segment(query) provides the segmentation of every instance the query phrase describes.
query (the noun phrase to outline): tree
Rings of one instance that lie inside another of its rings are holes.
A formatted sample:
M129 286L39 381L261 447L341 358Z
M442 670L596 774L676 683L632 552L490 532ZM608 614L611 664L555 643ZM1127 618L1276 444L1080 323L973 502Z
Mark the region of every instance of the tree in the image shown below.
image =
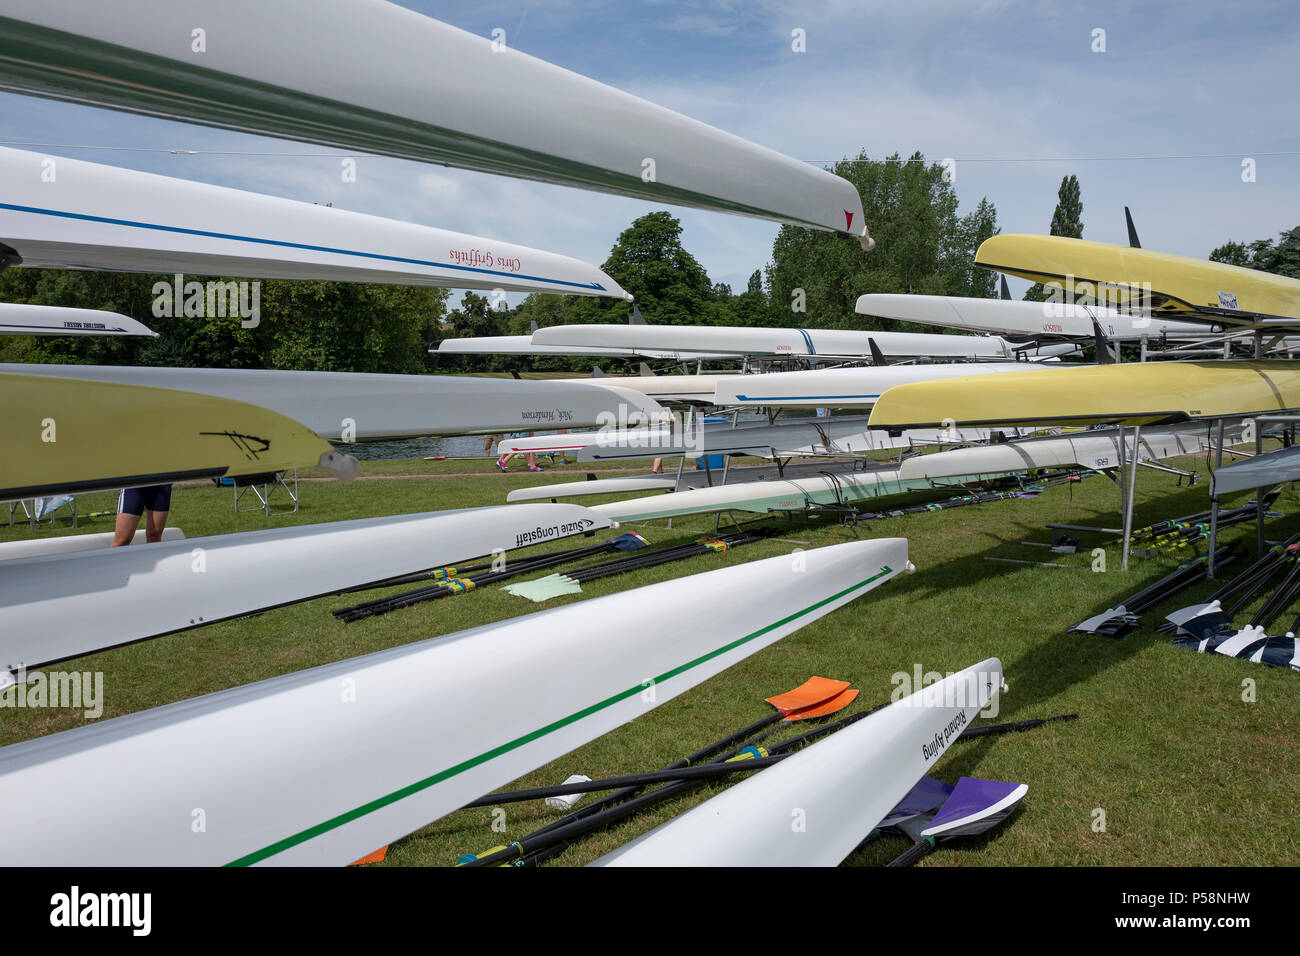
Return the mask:
M657 211L638 218L619 235L602 269L634 297L635 303L647 320L654 324L702 324L706 304L714 298L714 288L703 266L681 245L681 223L667 211ZM570 297L568 312L569 323L625 323L630 315L631 304L621 300Z
M160 333L153 339L94 337L46 337L3 343L5 356L22 357L23 361L187 367L264 368L378 372L420 372L426 369L426 349L435 344L448 293L445 289L334 282L265 280L257 284L260 319L255 327L244 327L237 316L155 316L155 283L173 283L173 276L9 268L0 274L0 301L112 310L133 317Z
M1254 241L1249 244L1231 241L1213 250L1210 255L1211 260L1258 270L1292 278L1300 279L1300 225L1279 234L1278 242L1263 239Z
M1058 201L1053 214L1049 235L1082 239L1083 225L1081 220L1082 208L1079 183L1075 175L1071 174L1062 179L1058 192ZM1035 283L1026 292L1022 299L1033 301L1046 301L1050 295L1042 283Z
M857 297L867 292L981 296L992 295L992 281L972 268L976 243L997 232L996 210L986 199L969 216L958 217L958 200L947 169L938 163L928 164L922 154L915 153L905 161L897 153L882 161L869 159L864 152L835 164L831 171L855 184L862 199L867 223L878 244L869 254L857 243L829 232L783 225L777 236L766 272L770 324L838 328L882 327L883 321L857 315L853 310Z

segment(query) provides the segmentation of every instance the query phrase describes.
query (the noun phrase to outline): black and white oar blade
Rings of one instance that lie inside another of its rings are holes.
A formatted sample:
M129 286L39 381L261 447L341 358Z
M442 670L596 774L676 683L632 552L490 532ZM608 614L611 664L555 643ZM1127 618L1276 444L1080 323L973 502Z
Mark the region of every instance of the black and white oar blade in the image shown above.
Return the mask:
M1027 785L974 778L961 777L951 795L921 835L940 840L982 833L1006 820L1015 810L1028 791Z
M1178 609L1166 615L1165 620L1176 628L1182 628L1185 624L1202 615L1210 614L1219 611L1220 605L1219 601L1214 600L1209 602L1191 605Z
M1121 605L1107 610L1099 614L1089 618L1070 628L1068 633L1083 633L1092 634L1104 631L1113 622L1124 619L1128 614L1127 609Z
M1178 625L1176 643L1183 644L1187 642L1195 644L1207 641L1217 641L1238 631L1229 616L1217 607L1216 601L1201 612L1188 618Z

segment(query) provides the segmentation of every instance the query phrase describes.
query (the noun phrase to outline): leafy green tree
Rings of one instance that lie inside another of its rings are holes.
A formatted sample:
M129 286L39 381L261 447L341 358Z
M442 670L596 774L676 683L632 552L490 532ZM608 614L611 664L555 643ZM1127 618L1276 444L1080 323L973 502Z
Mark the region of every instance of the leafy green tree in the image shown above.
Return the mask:
M1300 226L1280 233L1277 241L1261 239L1247 244L1231 241L1213 250L1210 255L1211 260L1254 269L1292 278L1300 279Z
M715 290L703 266L681 245L681 223L667 211L657 211L638 218L619 235L602 269L634 297L635 303L647 320L654 324L704 324L705 304L715 299ZM567 313L569 323L625 323L630 315L631 305L621 300L571 297Z
M836 328L883 327L884 321L855 314L856 297L869 292L976 296L993 294L989 277L977 274L972 265L975 243L997 232L995 208L986 199L966 217L958 217L958 199L946 168L939 163L928 163L920 152L905 160L897 153L883 160L870 160L864 152L836 163L831 171L855 184L863 201L866 221L878 246L869 254L857 243L829 232L783 225L777 236L766 272L770 324Z
M1058 192L1058 202L1054 210L1049 232L1050 235L1074 238L1082 238L1083 224L1081 220L1082 208L1079 183L1075 175L1071 174L1062 179ZM1022 299L1032 301L1046 301L1050 294L1042 283L1034 283L1026 292Z
M331 282L261 281L258 287L259 322L255 327L243 328L240 316L196 316L156 314L155 284L165 282L170 289L174 276L56 270L7 269L0 274L0 301L117 311L143 322L159 334L153 339L94 337L44 337L3 343L5 356L22 356L23 361L44 362L234 368L281 368L337 371L418 372L426 369L426 349L435 343L448 292L443 289ZM203 277L185 276L185 281L207 282Z

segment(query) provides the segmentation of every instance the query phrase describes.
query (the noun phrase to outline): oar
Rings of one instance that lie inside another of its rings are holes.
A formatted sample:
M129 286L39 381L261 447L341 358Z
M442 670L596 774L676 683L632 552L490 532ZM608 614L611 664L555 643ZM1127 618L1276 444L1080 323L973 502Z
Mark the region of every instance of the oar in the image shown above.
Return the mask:
M439 568L430 573L439 582L431 586L381 598L333 611L335 617L347 622L390 612L399 608L457 593L463 593L476 587L494 583L539 570L593 555L615 550L634 550L645 547L648 542L637 533L626 533L609 541L581 548L541 555L512 564L499 571L490 571L472 578L460 577L456 568ZM459 569L459 574L474 570L476 566ZM491 563L476 567L491 567Z
M486 866L508 862L517 865L529 865L543 861L534 854L551 850L543 858L548 859L567 849L573 839L604 827L693 787L694 783L679 781L640 795L641 787L630 787L619 791L503 847L497 847L480 854L463 856L457 862L457 866ZM738 755L749 744L725 748L750 737L753 731L798 715L800 710L786 714L774 714L678 762L670 770L717 754L710 763L721 764ZM763 756L779 755L787 744L808 739L812 735L823 735L864 717L873 711L869 710L810 731L782 744ZM805 708L809 711L834 706L829 701L817 708ZM832 700L837 700L846 694L855 692L844 692Z
M1028 785L961 777L937 813L922 813L895 824L896 830L904 833L915 841L912 847L888 863L887 867L900 867L912 865L933 850L938 843L965 836L972 836L988 831L1010 817L1028 792Z
M682 780L710 780L763 769L789 756L788 752L764 757L751 745L747 745L741 753L724 763L710 763L699 766L688 766L672 769L521 790L493 793L467 804L466 809L559 796L587 793L626 787L640 788L651 784ZM977 737L996 733L1021 732L1041 726L1049 722L1078 719L1077 713L1043 719L1029 720L1003 724L971 726L961 737Z
M623 788L628 795L651 783L682 779L698 775L687 772L700 769L697 764L769 727L782 721L793 722L827 715L848 706L858 695L858 691L849 689L848 682L814 676L795 689L766 699L776 712L721 739L659 771L578 783L489 794L465 805L466 809L505 803L610 789ZM716 765L714 769L698 776L718 775Z
M618 822L646 808L681 795L695 786L695 781L679 781L568 823L564 822L536 831L505 847L500 847L475 857L467 856L458 861L459 866L485 866L508 863L516 866L537 864L558 855L566 849L578 838ZM780 743L768 751L767 758L773 763L800 747L844 728L888 705L882 704L796 736ZM1077 719L1077 715L1064 715L1051 718L972 727L960 736L981 736L1027 730L1053 721ZM750 769L746 760L743 765L732 769ZM729 756L724 754L717 762L725 761Z
M1172 631L1185 622L1209 609L1211 604L1221 603L1240 591L1253 585L1258 586L1261 581L1272 576L1283 557L1285 547L1300 540L1300 535L1296 535L1283 544L1272 547L1265 554L1235 577L1222 586L1204 602L1183 607L1165 616L1166 623L1158 629L1165 632Z

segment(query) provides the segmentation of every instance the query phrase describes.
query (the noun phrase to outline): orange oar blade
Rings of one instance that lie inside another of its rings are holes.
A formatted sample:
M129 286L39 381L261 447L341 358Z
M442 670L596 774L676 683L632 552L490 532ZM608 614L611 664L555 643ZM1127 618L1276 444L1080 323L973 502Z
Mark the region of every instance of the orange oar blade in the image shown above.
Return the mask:
M386 845L378 850L348 865L354 866L377 862L381 862L385 859L388 846Z
M849 682L829 679L814 676L795 689L766 699L773 706L784 713L788 713L823 703L837 696L849 687Z
M825 716L837 712L852 703L860 693L857 689L848 689L827 701L799 710L789 712L785 717L785 721L791 722Z

